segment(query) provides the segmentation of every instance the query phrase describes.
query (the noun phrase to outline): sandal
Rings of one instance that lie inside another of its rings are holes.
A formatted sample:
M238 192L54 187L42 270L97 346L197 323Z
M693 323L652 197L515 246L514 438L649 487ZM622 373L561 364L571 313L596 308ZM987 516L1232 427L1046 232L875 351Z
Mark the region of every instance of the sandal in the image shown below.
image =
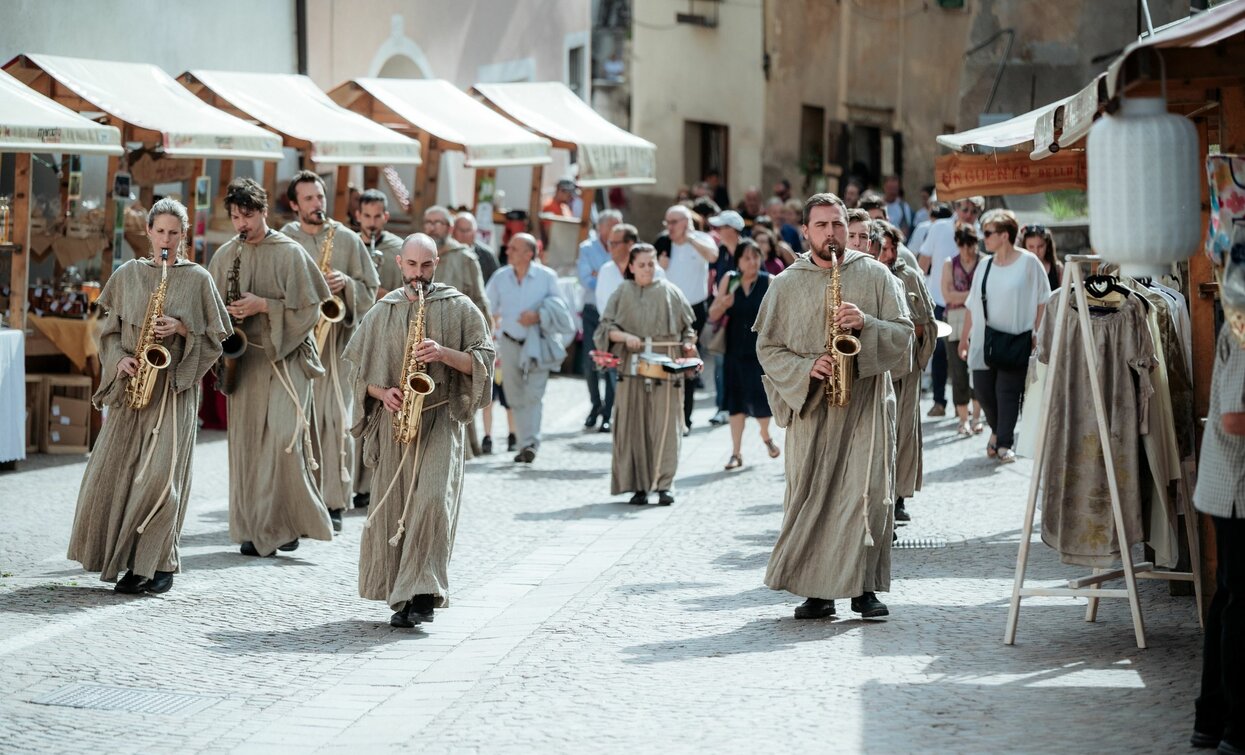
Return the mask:
M984 423L981 419L973 420L972 426L972 430L973 434L982 434L984 427Z
M768 452L770 458L778 458L781 452L779 448L771 438L765 438L763 441L767 448Z
M742 459L740 454L732 454L724 470L732 470L742 466Z
M1005 464L1014 463L1016 460L1016 456L1013 450L1008 448L999 448L997 452L997 458L999 463Z
M965 421L960 423L956 434L960 437L968 437L972 435L972 431L969 422Z
M986 454L988 458L996 458L998 451L996 441L992 441L987 444Z

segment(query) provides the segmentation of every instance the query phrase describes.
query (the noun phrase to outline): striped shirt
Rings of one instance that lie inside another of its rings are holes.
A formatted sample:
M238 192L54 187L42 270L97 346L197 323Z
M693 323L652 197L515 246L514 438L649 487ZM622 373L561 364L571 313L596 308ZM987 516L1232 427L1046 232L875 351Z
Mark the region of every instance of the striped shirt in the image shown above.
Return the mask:
M1245 349L1241 348L1225 325L1221 330L1217 344L1207 423L1205 428L1194 503L1197 510L1221 518L1245 518L1245 436L1231 435L1224 431L1221 420L1222 414L1245 412Z

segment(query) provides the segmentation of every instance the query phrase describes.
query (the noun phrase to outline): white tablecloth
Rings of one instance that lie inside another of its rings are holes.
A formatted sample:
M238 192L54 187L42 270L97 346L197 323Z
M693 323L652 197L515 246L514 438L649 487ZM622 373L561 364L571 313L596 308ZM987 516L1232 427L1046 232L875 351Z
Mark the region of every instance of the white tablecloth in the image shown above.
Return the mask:
M0 329L0 462L4 462L25 459L26 437L25 383L24 360L24 336L21 331L12 329Z

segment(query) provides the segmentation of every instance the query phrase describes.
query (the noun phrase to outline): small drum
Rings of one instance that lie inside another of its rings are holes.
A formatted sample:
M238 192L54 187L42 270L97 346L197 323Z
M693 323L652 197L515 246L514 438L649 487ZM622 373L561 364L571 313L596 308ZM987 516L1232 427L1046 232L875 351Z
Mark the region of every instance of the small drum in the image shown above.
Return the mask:
M703 368L703 362L700 358L691 357L675 359L665 355L649 352L635 355L633 363L635 375L658 380L669 380L677 377L690 376L695 374Z

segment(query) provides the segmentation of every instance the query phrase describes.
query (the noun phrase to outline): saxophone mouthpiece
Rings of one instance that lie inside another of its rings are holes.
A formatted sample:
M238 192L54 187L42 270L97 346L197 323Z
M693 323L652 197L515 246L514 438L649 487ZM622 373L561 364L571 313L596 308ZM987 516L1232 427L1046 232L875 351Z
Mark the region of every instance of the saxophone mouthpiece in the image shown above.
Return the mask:
M248 233L246 229L244 229L239 231L238 236L239 240L243 242L247 241L247 235Z
M169 255L169 249L165 248L161 250L160 256L162 264L167 264L168 259Z
M323 210L316 210L311 214L317 223L323 223L326 221L327 217Z

